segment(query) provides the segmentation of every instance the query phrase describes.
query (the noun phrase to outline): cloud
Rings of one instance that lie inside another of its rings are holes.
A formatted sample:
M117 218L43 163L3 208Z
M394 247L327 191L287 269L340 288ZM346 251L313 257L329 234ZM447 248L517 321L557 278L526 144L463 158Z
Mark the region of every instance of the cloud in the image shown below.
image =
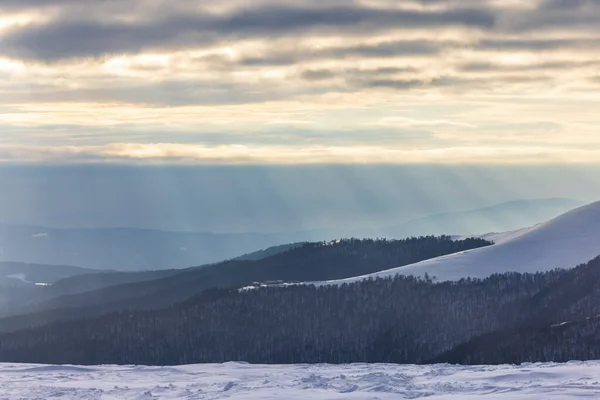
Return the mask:
M494 16L484 10L474 9L462 9L439 11L424 11L393 9L382 9L360 6L314 8L291 6L267 5L245 9L240 9L225 15L203 12L170 15L152 20L124 21L109 19L102 21L66 18L58 18L43 22L14 27L6 32L0 45L0 53L12 57L53 61L76 57L96 57L112 54L130 53L154 49L179 49L183 47L201 47L214 43L252 37L267 37L312 32L331 33L348 32L358 34L366 32L383 31L400 27L404 29L449 26L462 26L480 28L494 26ZM377 49L364 48L355 50L361 52L377 51Z
M261 163L368 162L424 162L444 159L459 162L481 162L487 153L493 162L590 162L600 144L597 138L600 44L600 1L596 0L337 0L225 0L217 2L150 0L0 0L0 86L1 110L0 162ZM539 124L540 119L563 128L558 131ZM572 146L567 152L557 146Z
M413 74L419 71L415 68L409 67L379 67L381 68L367 69L359 69L355 68L341 69L311 69L305 70L300 73L301 78L306 80L315 82L339 78L349 81L361 79L385 76L390 76L408 74Z
M410 118L402 117L387 117L389 118L384 118L379 121L378 124L384 126L411 127L432 127L447 126L465 128L476 128L475 125L463 122L447 120L437 120L433 119L427 120L419 120Z
M543 32L555 29L568 30L575 32L596 27L600 21L600 3L596 0L543 0L538 3L538 6L522 13L507 13L503 19L502 28L506 31L512 31L513 33L524 32Z
M466 85L475 83L475 81L454 76L444 76L431 79L404 79L382 78L369 78L356 80L355 83L362 87L373 88L386 89L404 91L413 89L442 88L448 88L457 89Z
M360 146L333 147L329 146L293 147L252 147L239 145L208 147L201 145L185 145L172 143L139 144L125 143L116 143L104 146L78 148L68 147L40 148L0 148L0 159L6 158L8 154L13 153L13 158L19 158L27 162L44 163L102 163L106 162L121 163L196 164L205 165L224 164L233 165L278 164L294 165L307 164L351 164L355 163L378 164L542 164L550 163L589 164L597 165L600 158L600 150L536 146L502 147L498 146L490 147L475 146L463 147L450 147L439 149L409 149L400 147Z
M54 7L58 6L67 5L72 2L68 0L0 0L0 10L21 10L42 7Z
M502 63L480 62L470 62L458 65L458 70L466 72L502 72L551 71L559 72L562 70L570 70L582 68L595 68L600 66L600 61L585 61L581 62L570 60L566 60L564 61L557 61L537 63L514 63L510 64Z
M230 60L231 64L243 66L285 66L309 61L328 60L336 60L350 58L356 59L379 58L388 58L431 55L437 54L459 45L457 43L443 42L437 42L429 40L400 40L398 41L387 41L378 43L349 46L339 46L322 49L299 48L295 51L277 52L272 51L262 55L255 55L242 58L238 60ZM223 65L223 63L227 63L227 59L220 58L215 60Z
M562 49L573 50L600 50L600 41L596 38L562 39L524 39L488 39L480 41L477 45L479 49L486 50L490 50L513 51L517 50L538 51L549 51Z

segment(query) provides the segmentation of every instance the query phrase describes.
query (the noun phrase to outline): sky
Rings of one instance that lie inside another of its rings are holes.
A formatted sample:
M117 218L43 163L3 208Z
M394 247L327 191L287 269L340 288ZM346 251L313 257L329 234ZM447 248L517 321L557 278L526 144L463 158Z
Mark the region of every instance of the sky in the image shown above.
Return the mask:
M0 0L0 164L182 164L186 165L377 164L528 165L600 164L600 67L600 0L230 0L210 1L176 0Z
M216 166L146 166L69 165L65 166L5 166L0 169L0 224L19 224L63 228L97 228L120 227L148 228L177 231L232 233L237 232L294 232L318 229L335 231L327 239L350 235L344 232L369 232L432 214L476 209L514 200L546 198L569 198L587 202L600 200L600 168L593 166L492 166L386 165ZM484 227L480 233L489 232L485 221L481 221Z
M590 201L600 199L600 10L600 0L290 0L0 0L0 223L20 223L58 227L101 227L118 226L218 232L268 232L396 223L430 214L480 208L510 200L559 197Z

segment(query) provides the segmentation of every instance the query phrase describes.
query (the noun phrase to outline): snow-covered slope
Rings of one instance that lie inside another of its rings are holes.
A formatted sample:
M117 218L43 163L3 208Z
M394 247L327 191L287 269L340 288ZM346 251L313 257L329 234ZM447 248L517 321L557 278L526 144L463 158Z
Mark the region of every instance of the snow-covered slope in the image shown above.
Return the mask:
M492 232L484 234L459 235L455 236L455 240L463 240L469 238L479 238L487 240L495 243L496 244L504 243L504 242L512 240L525 234L541 226L543 224L537 224L532 226L516 230L505 232Z
M493 399L497 400L568 399L598 399L600 395L600 362L573 362L565 364L532 364L517 366L477 366L358 364L348 365L253 365L237 363L158 367L126 366L63 366L8 364L0 364L0 399L107 399L133 400L158 399L242 399L246 400L279 399L302 400L348 399L359 400L373 399L388 400L404 399L457 400Z
M551 270L557 268L572 268L589 261L600 255L600 201L568 212L548 222L526 230L520 231L492 246L445 256L406 266L359 277L325 282L319 284L337 284L365 279L369 277L403 275L425 276L425 272L440 281L451 280L458 280L464 277L484 278L493 274L515 271L525 273Z

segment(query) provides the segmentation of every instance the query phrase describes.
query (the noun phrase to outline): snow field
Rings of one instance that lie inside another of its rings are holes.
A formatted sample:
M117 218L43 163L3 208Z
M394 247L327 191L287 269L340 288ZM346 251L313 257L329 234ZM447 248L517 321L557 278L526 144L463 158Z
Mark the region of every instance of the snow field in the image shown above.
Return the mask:
M459 366L443 365L409 366L376 364L330 365L303 365L271 366L236 363L196 365L171 367L105 366L91 367L0 364L0 399L117 399L121 400L170 399L296 399L354 399L375 400L428 398L432 400L509 399L513 400L532 399L600 399L600 362L572 362L565 364L533 364L518 366Z

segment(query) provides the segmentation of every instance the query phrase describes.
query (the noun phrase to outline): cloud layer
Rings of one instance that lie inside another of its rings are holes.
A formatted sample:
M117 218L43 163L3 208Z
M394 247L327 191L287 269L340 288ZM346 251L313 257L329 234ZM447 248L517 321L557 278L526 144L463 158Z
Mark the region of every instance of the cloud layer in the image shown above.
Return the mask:
M120 1L0 0L0 119L0 162L143 162L241 164L337 163L350 162L379 163L597 163L600 147L598 106L600 102L600 32L600 0L534 0L527 2L508 0L304 0L227 0L216 2L149 0Z

